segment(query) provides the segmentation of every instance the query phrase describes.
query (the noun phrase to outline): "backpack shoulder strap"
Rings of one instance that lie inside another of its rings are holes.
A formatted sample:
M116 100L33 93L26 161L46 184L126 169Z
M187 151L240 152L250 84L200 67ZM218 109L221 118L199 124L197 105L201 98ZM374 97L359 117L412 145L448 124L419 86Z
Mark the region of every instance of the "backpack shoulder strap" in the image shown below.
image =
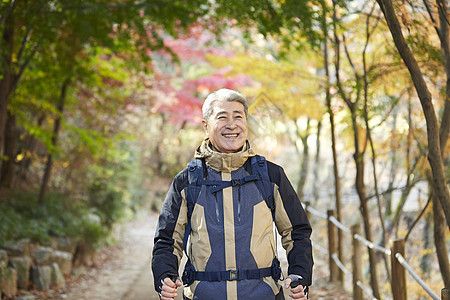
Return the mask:
M197 158L193 160L188 163L188 184L186 192L186 198L188 209L188 219L190 219L191 215L199 194L202 183L203 177L203 165L202 160Z
M200 192L202 185L221 185L217 189L217 191L229 186L233 186L236 184L241 185L251 181L255 182L267 205L271 211L273 220L275 220L275 204L273 195L274 187L270 180L266 160L263 156L257 156L251 158L252 174L240 180L231 181L224 185L222 181L216 181L206 180L206 176L204 176L205 166L203 161L199 159L195 159L188 164L188 177L189 183L187 188L186 197L188 208L188 221L183 242L184 250L187 255L187 242L191 229L191 220L192 212ZM220 281L227 280L256 279L271 276L277 281L281 276L281 271L278 259L275 257L271 267L259 269L246 270L242 270L238 273L234 270L206 272L197 272L191 262L189 256L182 277L183 282L187 287L196 280L205 281Z
M203 161L198 158L189 162L187 167L188 171L188 185L186 189L187 213L188 222L186 227L184 236L183 241L184 250L186 251L187 243L191 229L191 218L193 210L198 198L201 189L203 178Z
M265 201L267 205L271 211L273 220L275 220L275 203L273 195L274 187L270 180L268 171L267 162L264 156L255 155L255 156L251 158L252 173L259 176L260 180L256 180L255 182Z

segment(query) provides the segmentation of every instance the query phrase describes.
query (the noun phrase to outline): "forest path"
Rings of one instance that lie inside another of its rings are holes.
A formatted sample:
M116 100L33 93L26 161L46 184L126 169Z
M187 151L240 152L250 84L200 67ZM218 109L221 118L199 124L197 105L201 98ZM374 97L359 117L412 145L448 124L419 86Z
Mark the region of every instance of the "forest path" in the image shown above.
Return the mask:
M156 213L148 213L142 212L139 216L125 226L116 245L104 248L96 254L94 265L87 268L86 272L68 281L65 288L61 291L38 295L38 299L55 300L59 299L80 300L153 300L159 299L153 287L153 280L150 269L151 250L153 246L153 237L158 217ZM310 290L310 299L350 299L353 297L336 285L328 283L327 266L327 260L320 256L315 256L314 283ZM181 294L176 300L182 299ZM283 261L283 256L279 257ZM180 288L179 294L182 292Z

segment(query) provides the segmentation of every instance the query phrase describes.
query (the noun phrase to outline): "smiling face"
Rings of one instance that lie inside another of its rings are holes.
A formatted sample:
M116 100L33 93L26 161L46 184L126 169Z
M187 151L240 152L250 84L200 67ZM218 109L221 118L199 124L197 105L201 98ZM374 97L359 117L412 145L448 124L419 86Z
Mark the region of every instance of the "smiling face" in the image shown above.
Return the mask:
M247 139L247 118L245 114L244 107L240 102L234 101L215 101L213 104L213 110L211 115L207 121L205 120L202 121L205 131L215 149L220 152L227 153L231 153L236 152L241 149Z

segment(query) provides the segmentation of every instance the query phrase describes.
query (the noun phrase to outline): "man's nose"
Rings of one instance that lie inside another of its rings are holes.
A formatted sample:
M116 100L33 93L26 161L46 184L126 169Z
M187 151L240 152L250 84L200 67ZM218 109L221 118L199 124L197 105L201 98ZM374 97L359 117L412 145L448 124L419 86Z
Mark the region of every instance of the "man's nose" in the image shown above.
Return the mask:
M227 128L234 128L236 127L236 123L234 119L229 119L231 120L228 120L227 124Z

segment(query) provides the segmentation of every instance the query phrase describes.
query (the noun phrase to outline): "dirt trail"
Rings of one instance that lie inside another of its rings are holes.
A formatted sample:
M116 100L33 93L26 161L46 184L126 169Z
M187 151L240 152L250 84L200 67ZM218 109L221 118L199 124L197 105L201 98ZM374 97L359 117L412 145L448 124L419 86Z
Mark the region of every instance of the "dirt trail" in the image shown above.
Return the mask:
M55 300L63 299L74 300L155 300L159 299L153 288L153 280L150 269L150 258L157 218L156 213L143 214L126 225L116 246L105 248L96 255L94 266L88 268L84 274L70 280L62 291L52 291L44 295L38 295L38 299ZM339 287L327 283L326 266L326 260L316 256L314 276L314 284L310 292L311 299L352 299L351 295L342 291ZM183 299L180 294L177 300ZM280 255L280 260L284 259L283 255ZM287 265L282 260L282 265ZM179 294L183 293L180 288ZM280 247L278 252L282 252Z
M45 293L39 293L35 294L39 300L57 300L61 299L72 300L124 300L128 299L139 300L155 300L159 299L153 288L153 280L150 269L150 264L151 250L153 246L153 236L155 231L157 219L157 215L153 213L142 213L129 223L124 226L121 232L119 240L115 246L105 247L95 255L93 266L87 267L83 274L69 279L64 289L57 291L52 290Z

